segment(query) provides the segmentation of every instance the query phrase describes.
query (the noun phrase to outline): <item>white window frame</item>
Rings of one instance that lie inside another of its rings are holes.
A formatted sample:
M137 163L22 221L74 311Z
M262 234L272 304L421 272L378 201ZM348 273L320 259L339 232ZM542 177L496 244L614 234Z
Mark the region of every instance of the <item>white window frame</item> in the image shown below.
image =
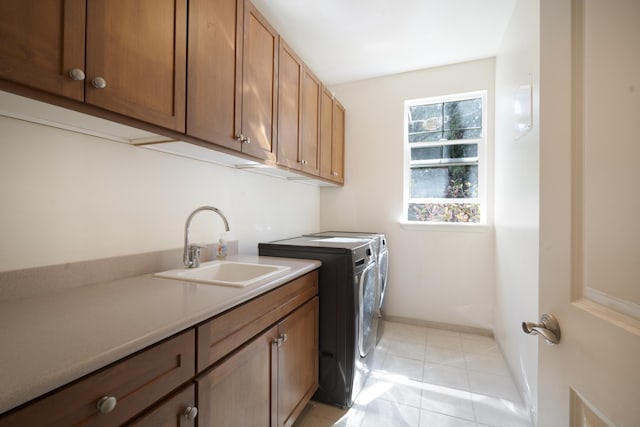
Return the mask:
M479 230L486 228L488 219L487 210L487 134L488 130L487 123L488 114L487 107L487 90L477 91L441 96L409 100L404 101L403 138L404 157L403 174L403 216L400 221L404 228L433 228ZM425 143L409 143L408 132L408 108L414 106L458 101L475 98L482 98L482 132L480 138L474 139L443 141L437 145L453 145L458 141L462 141L466 144L478 144L478 197L473 199L439 199L435 198L425 199L410 199L411 170L411 148L423 146L433 146L435 142ZM476 223L433 221L408 221L408 207L410 203L429 201L434 202L449 202L462 200L480 204L480 221Z

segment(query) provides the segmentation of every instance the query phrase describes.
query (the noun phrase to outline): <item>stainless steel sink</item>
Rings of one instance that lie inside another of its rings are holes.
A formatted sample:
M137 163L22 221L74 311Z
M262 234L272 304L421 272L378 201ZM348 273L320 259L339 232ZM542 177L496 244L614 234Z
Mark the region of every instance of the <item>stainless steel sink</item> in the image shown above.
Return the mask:
M157 277L208 284L239 287L243 287L251 285L268 278L273 277L290 270L291 267L266 264L249 263L229 261L213 261L201 264L199 268L188 268L171 270L154 274Z

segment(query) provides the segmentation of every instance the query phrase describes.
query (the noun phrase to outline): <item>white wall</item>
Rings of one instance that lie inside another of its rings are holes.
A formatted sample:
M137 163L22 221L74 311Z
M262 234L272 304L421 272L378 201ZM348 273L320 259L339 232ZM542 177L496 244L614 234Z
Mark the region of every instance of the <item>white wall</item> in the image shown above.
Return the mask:
M398 222L402 218L403 178L403 104L405 100L488 89L489 157L491 161L491 143L493 136L494 59L482 60L339 85L332 88L347 110L346 121L345 187L321 189L321 229L376 231L387 233L390 253L389 285L385 307L388 315L453 324L493 329L494 267L493 233L490 227L481 232L443 231L439 229L420 231L401 228Z
M0 116L0 196L2 200L0 231L0 271L17 269L182 247L184 224L189 213L200 205L212 205L222 210L229 220L231 231L226 238L239 241L239 252L245 254L257 254L257 243L319 230L319 188L202 162ZM213 243L224 229L222 221L212 212L202 212L193 219L192 241Z
M520 326L522 321L538 321L538 254L539 232L539 81L539 0L519 0L496 58L496 127L495 150L495 212L496 290L495 325L496 338L504 353L517 383L528 402L531 411L535 417L537 404L538 339L525 335ZM533 83L533 129L515 141L514 95L520 86Z

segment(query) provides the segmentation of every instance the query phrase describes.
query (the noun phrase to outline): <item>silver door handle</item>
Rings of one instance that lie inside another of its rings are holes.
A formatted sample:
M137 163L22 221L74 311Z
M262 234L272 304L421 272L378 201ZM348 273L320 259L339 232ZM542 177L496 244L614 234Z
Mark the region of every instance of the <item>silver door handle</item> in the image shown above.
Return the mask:
M558 344L561 338L561 334L559 324L557 318L551 314L543 313L541 316L540 323L522 322L522 328L525 333L536 335L538 334L543 336L548 344Z

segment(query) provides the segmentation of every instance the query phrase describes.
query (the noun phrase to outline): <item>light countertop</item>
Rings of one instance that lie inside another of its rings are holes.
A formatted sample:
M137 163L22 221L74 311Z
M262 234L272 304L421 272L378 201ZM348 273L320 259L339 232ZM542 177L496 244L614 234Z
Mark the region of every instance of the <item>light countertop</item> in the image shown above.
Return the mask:
M69 289L40 296L3 301L0 306L0 414L45 393L92 372L287 282L320 267L319 261L254 256L236 256L227 259L245 262L290 266L289 270L274 278L269 278L244 288L208 285L154 277L150 274Z

